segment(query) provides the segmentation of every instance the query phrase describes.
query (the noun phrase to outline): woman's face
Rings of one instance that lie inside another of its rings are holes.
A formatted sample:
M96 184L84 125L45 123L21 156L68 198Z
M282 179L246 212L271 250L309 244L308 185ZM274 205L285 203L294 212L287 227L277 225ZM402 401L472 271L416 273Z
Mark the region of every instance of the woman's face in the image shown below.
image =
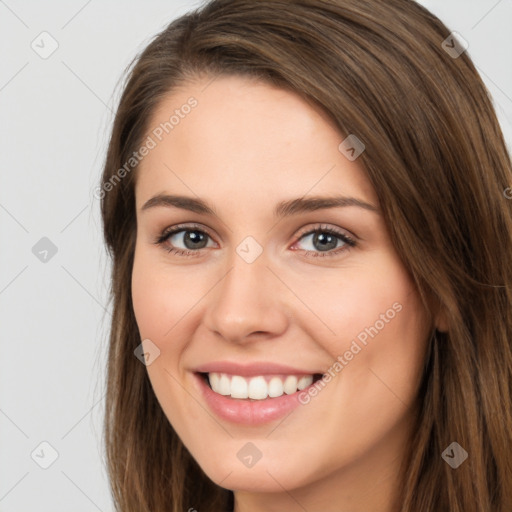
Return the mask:
M323 113L293 93L241 77L225 77L188 83L165 98L151 120L136 183L137 237L132 280L133 305L145 351L149 353L147 371L160 405L180 438L208 476L223 487L239 491L280 493L347 481L355 490L362 480L371 485L396 470L411 424L411 413L421 378L430 322L412 282L394 248L379 209L376 193L366 176L353 136L339 148L345 138ZM351 198L335 206L311 202L323 198L328 202L340 197ZM171 229L177 230L159 245L154 242ZM327 374L321 381L310 382L316 374ZM205 381L212 380L215 392ZM350 492L344 485L338 492Z

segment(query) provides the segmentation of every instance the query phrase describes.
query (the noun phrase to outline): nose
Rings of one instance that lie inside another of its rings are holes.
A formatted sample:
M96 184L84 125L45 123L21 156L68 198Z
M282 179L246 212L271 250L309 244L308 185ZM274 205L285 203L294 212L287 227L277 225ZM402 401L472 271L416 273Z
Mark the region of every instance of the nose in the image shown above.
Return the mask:
M216 286L210 291L203 322L206 327L218 336L235 343L242 343L276 337L280 335L286 331L290 315L287 315L287 289L283 284L267 266L267 261L261 256L254 262L248 263L236 254L228 271Z

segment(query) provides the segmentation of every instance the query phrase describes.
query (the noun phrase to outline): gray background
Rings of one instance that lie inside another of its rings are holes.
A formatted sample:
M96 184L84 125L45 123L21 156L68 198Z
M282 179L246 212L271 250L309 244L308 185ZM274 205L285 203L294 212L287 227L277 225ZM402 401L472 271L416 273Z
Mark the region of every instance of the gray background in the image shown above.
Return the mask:
M0 145L1 162L0 213L0 322L1 336L0 381L0 512L49 511L113 511L103 459L102 432L105 365L110 314L107 298L109 263L102 244L99 203L92 193L98 182L115 105L121 91L116 86L128 61L173 18L200 4L196 2L167 0L145 2L55 1L48 2L0 0L0 37L2 50L0 72ZM469 42L468 50L490 91L508 144L512 148L512 0L425 0L421 2ZM53 43L59 46L48 58L42 58L31 45L41 52L50 51ZM44 238L48 238L58 252L53 254Z

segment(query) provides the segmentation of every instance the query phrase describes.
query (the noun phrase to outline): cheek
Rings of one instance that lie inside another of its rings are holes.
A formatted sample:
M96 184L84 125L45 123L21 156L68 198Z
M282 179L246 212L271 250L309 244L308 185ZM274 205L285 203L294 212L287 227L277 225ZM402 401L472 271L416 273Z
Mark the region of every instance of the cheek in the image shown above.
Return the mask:
M394 251L374 253L374 262L360 267L344 268L339 277L325 280L320 293L317 282L315 287L304 282L304 286L309 286L308 300L311 310L315 311L329 330L315 322L315 329L306 321L300 327L309 333L310 338L316 340L331 357L332 399L339 400L342 409L353 411L355 416L370 426L373 411L381 411L385 403L387 419L382 418L382 428L390 427L403 413L403 403L411 404L415 399L420 381L428 339L429 323L428 315L410 277ZM339 419L339 425L346 425L348 420L341 415ZM376 434L368 427L367 438Z
M157 339L161 338L166 325L169 330L171 318L167 318L166 309L173 306L169 302L172 296L164 282L156 278L154 271L151 271L149 266L144 265L144 258L135 258L132 276L132 299L134 312L139 330L142 338Z
M332 318L339 340L329 344L329 351L335 360L340 354L344 360L342 372L345 390L350 390L350 395L358 398L350 405L356 410L362 404L378 407L387 400L410 403L414 400L419 383L428 339L429 326L429 316L420 299L413 282L403 266L394 253L382 254L378 262L352 281L351 285L337 302L337 322Z
M179 403L178 411L185 406L182 386L177 383L181 378L180 358L186 347L186 336L182 330L188 323L183 320L191 318L187 314L196 302L195 295L187 285L185 274L171 273L161 258L155 257L155 253L136 246L131 282L133 310L142 341L148 339L158 347L160 353L146 369L156 396L171 423L179 426L183 421L182 415L176 413L176 407Z
M199 288L197 280L190 279L190 270L176 271L171 272L160 258L155 258L155 255L136 249L132 275L132 299L135 316L142 338L153 339L160 343L172 336L172 332L175 327L199 299L204 290Z
M310 315L304 314L297 317L302 319L301 328L308 333L310 338L319 341L334 359L349 349L352 341L356 340L363 348L368 347L372 339L386 339L395 341L386 344L382 343L376 353L384 349L392 352L403 343L410 345L407 341L423 334L429 328L426 319L426 312L418 297L414 284L394 251L383 250L374 252L364 263L347 266L331 272L322 279L301 278L297 286L301 291L301 298L317 318L312 323Z

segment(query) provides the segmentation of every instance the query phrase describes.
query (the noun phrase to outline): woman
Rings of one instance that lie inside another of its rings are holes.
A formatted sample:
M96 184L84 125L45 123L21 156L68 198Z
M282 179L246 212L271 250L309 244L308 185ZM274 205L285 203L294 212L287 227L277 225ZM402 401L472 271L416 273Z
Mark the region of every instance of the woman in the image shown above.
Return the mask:
M512 265L511 162L488 94L461 42L434 15L410 0L311 0L283 1L215 0L171 23L134 61L118 108L101 183L101 203L106 243L113 258L112 293L114 308L109 352L105 436L110 478L118 511L320 511L509 512L512 508Z

